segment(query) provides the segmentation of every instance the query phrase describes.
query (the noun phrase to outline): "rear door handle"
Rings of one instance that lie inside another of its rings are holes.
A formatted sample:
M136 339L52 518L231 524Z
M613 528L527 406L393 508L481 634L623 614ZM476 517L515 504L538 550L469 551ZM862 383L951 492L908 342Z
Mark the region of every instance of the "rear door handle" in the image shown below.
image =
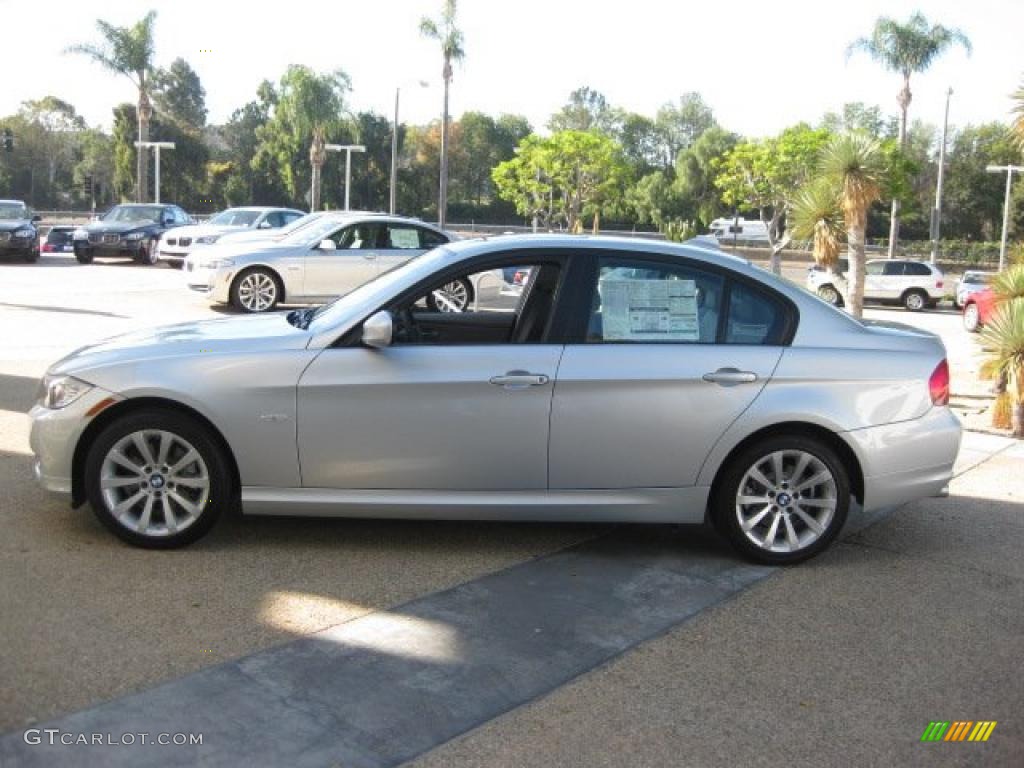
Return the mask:
M507 389L521 389L533 386L542 386L547 384L550 380L547 375L530 373L526 371L516 370L512 370L503 375L497 375L490 378L489 382L494 385L503 387Z
M376 259L378 254L374 252L370 251L371 252L365 252L362 254L363 258L368 260L372 260Z
M758 377L755 373L747 371L742 371L736 368L726 367L728 368L721 368L713 372L704 374L702 378L707 382L720 384L724 386L730 386L743 383L751 383L756 381Z

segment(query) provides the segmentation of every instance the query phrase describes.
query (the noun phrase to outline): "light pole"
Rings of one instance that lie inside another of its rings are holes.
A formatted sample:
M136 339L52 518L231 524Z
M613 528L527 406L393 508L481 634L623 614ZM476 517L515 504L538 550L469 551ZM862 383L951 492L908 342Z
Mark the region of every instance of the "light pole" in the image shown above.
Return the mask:
M399 124L399 106L401 85L395 89L395 103L394 118L391 145L391 164L390 181L389 212L394 215L396 211L397 187L397 151ZM430 86L426 81L418 81L418 85L422 88Z
M943 186L945 156L947 140L949 105L953 90L951 87L947 89L943 130L940 148L935 202L932 214L931 230L932 244L930 260L932 264L936 263L938 256L941 227L941 206Z
M1002 232L1000 249L999 266L1000 272L1005 268L1006 260L1006 250L1009 222L1009 216L1012 182L1012 174L1015 172L1020 173L1024 173L1024 166L1010 165L999 166L993 165L986 166L986 171L990 173L1000 173L1005 172L1007 176Z
M351 156L352 152L365 152L367 148L363 145L347 145L325 144L325 151L345 151L346 155L345 188L345 197L344 210L349 210L350 206Z
M155 203L160 203L160 149L175 149L175 142L167 142L136 141L134 145L138 148L155 148ZM145 196L143 191L143 197Z

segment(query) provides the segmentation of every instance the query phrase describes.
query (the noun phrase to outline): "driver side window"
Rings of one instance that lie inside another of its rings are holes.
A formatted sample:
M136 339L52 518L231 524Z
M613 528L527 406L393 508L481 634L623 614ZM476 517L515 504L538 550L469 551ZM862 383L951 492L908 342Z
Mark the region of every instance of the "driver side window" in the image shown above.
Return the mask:
M381 225L373 223L362 223L352 225L341 230L330 237L335 243L338 250L368 250L378 248L381 235Z

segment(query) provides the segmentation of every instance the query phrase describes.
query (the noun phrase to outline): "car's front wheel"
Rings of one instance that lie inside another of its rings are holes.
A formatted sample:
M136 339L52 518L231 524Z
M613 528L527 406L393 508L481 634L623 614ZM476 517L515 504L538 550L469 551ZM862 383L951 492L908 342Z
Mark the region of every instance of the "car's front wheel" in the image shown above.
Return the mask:
M473 290L471 282L467 279L460 278L431 292L427 299L428 306L432 311L460 313L466 311L473 298Z
M175 548L191 543L207 533L231 501L231 483L225 458L206 428L187 416L171 411L146 410L129 414L113 422L101 432L90 448L85 465L85 487L90 504L101 523L126 542L146 548Z
M230 292L231 302L236 308L245 312L256 313L272 310L282 298L283 292L276 276L267 270L260 268L244 271L235 279Z
M146 265L152 266L157 264L159 260L158 247L158 241L155 239L149 239L142 247L139 253L138 258L139 262Z
M902 301L904 308L910 311L920 311L926 308L929 302L929 297L925 292L918 290L911 290L904 294Z
M964 327L968 332L975 333L980 331L981 326L979 309L977 303L970 303L965 308L963 312L963 321Z
M712 505L715 527L725 535L735 549L747 558L764 564L779 565L796 563L818 554L832 542L844 524L848 512L850 491L848 474L838 456L828 445L812 437L794 435L768 438L745 449L724 470L717 483Z
M79 263L84 265L91 264L93 260L93 254L91 250L86 248L76 247L75 250L75 255L76 259Z
M38 250L31 250L25 254L23 258L26 263L34 263L38 261L40 257L40 254Z
M842 303L842 299L837 289L831 285L826 285L819 288L817 292L818 295L821 299L834 306L840 306Z

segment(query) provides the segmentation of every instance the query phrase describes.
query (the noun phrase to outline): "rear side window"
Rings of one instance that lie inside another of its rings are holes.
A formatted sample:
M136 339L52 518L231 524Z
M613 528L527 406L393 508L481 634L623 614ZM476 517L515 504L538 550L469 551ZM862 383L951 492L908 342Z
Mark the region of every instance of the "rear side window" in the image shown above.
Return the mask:
M766 294L739 283L733 282L730 289L728 317L726 327L725 343L730 344L760 345L769 344L779 337L785 320L784 310L777 301Z
M428 250L446 244L449 240L441 234L428 229L421 229L419 231L420 247Z
M908 276L929 276L932 274L930 268L925 264L917 262L906 262L904 265L904 274Z
M904 276L905 263L901 262L885 262L882 274L886 276Z

